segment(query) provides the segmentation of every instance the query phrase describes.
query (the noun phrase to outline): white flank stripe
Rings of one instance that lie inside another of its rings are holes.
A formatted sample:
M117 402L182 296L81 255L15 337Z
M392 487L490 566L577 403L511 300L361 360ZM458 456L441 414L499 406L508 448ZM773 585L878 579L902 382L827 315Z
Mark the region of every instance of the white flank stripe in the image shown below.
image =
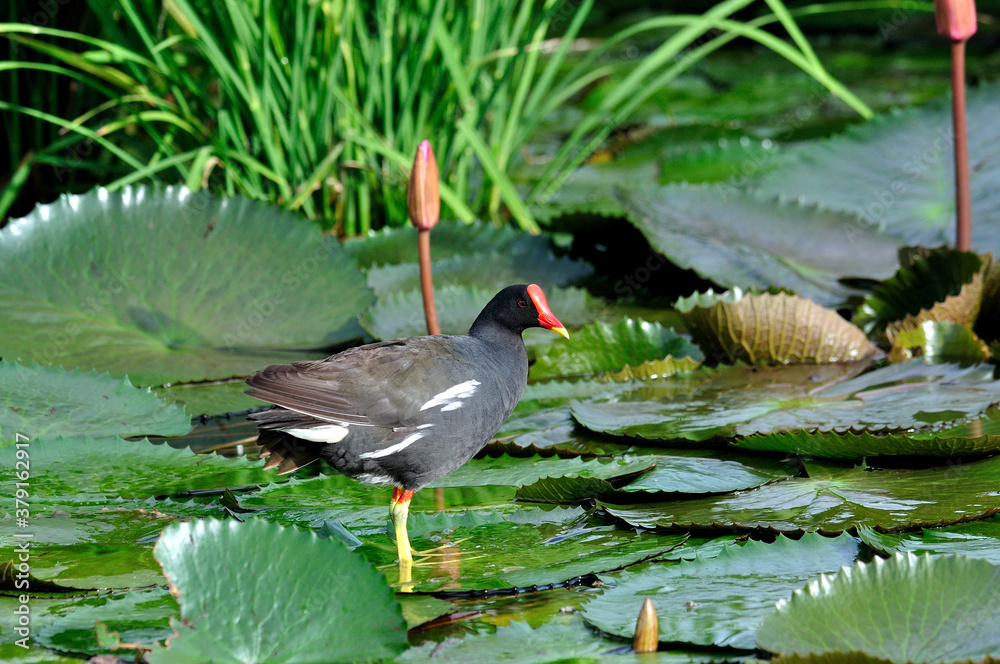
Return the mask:
M358 475L356 479L363 484L376 485L390 485L394 484L393 480L389 476L370 474L372 473L366 473L364 474Z
M442 392L436 395L422 405L421 411L440 405L445 406L449 406L456 403L460 403L458 400L470 397L476 392L476 388L482 383L473 379L453 386ZM462 407L459 405L451 408L444 408L441 410L447 410Z
M372 452L363 453L359 455L362 459L379 458L401 451L410 445L423 437L423 433L415 432L404 438L401 442L384 449Z
M298 438L312 442L329 443L336 443L341 441L348 435L349 431L346 426L334 425L324 425L319 427L282 429L282 431Z

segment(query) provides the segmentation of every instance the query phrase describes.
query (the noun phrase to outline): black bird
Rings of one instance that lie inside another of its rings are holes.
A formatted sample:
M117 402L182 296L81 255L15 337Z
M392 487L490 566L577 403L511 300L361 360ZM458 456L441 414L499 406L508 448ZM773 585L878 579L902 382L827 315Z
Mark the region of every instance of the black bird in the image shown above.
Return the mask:
M246 379L249 394L278 406L249 416L258 423L261 456L268 458L264 468L277 468L282 475L321 458L346 475L366 484L395 486L390 508L400 562L413 561L405 524L413 493L466 463L495 435L518 402L527 383L528 359L521 333L529 327L544 327L568 338L567 330L552 313L540 286L523 284L506 287L490 301L470 328L469 334L413 337L352 348L322 360L270 366Z

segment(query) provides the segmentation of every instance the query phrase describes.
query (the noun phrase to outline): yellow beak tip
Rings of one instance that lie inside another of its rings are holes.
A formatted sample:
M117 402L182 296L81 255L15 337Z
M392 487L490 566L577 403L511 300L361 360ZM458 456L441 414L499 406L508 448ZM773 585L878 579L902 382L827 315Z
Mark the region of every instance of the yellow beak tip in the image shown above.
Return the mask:
M565 327L555 327L550 330L568 339L570 338L569 334Z

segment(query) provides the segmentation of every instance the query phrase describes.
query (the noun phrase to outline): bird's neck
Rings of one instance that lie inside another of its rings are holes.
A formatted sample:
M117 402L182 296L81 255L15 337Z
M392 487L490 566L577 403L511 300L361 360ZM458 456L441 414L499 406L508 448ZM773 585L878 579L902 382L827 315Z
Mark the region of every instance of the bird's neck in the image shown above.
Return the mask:
M516 404L526 384L528 371L528 357L521 333L492 322L481 323L477 321L470 330L470 336L476 339L485 346L486 356L484 361L497 367L498 375L504 376L503 383L509 385L511 401L504 404L510 411Z
M524 352L524 343L520 332L498 324L490 319L486 319L481 315L473 324L468 334L490 345L515 351Z

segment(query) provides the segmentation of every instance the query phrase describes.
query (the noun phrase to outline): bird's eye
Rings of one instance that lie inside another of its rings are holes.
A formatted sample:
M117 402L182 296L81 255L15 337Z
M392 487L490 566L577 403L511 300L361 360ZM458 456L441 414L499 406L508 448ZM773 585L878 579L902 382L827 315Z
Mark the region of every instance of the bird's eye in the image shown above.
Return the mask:
M526 308L527 304L525 300L522 299L518 300L517 305L521 308Z

